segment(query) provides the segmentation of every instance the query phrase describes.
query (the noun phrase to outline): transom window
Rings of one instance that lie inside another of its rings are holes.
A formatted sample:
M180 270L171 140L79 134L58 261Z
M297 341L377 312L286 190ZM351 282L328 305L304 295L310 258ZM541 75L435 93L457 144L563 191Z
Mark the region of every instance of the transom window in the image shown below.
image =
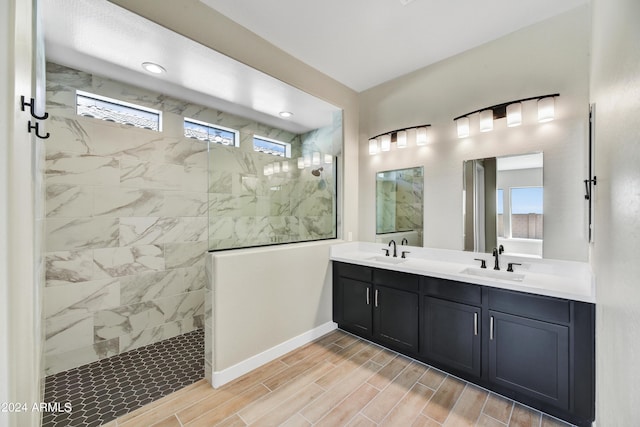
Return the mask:
M236 130L191 119L184 118L184 135L186 137L219 144L238 147L239 145L239 132Z
M86 117L90 117L116 123L130 125L135 127L157 131L162 131L161 120L162 115L161 111L151 109L122 101L89 93L80 91L76 91L76 114Z
M291 144L284 142L264 137L258 136L254 136L253 141L254 151L281 157L291 158Z

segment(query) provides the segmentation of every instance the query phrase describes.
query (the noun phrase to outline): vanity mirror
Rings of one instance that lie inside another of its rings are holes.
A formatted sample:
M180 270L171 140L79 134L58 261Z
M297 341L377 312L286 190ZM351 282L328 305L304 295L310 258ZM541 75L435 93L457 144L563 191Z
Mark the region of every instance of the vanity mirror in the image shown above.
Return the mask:
M404 169L376 172L376 242L387 243L393 238L399 245L405 238L410 246L423 246L423 227L424 181L423 166Z
M502 245L509 254L542 258L543 228L543 153L538 153L526 154L468 160L463 162L463 248L467 251L487 252L491 253L493 248Z

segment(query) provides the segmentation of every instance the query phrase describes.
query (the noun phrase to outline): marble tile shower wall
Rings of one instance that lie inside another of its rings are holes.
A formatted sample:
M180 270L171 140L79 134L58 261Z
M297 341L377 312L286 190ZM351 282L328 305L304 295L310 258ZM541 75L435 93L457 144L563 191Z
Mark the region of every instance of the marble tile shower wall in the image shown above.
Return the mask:
M48 129L51 135L46 144L46 194L45 245L46 278L44 294L45 329L45 373L49 375L201 328L204 322L205 256L207 249L207 145L184 137L182 118L203 108L86 73L49 63L47 67L47 109L50 114ZM82 90L162 110L164 127L161 133L79 116L75 113L75 89Z
M223 117L215 123L225 126L240 129L241 149L219 146L210 158L209 217L209 243L212 250L331 238L336 236L336 215L335 164L324 164L298 169L297 157L315 152L337 155L341 148L341 115L335 115L333 125L300 135L262 126L248 120L231 117ZM292 144L291 160L254 152L252 140L254 133ZM275 161L289 163L289 171L264 176L263 167ZM322 166L319 177L310 172ZM206 121L202 116L194 117Z

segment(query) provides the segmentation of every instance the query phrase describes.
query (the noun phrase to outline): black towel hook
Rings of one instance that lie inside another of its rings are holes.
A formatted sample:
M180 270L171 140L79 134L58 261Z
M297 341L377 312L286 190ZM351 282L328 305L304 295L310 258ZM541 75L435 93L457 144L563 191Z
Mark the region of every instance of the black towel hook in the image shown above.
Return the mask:
M49 116L49 115L46 111L43 116L38 116L35 111L35 102L34 98L30 98L30 102L26 102L23 94L21 97L21 107L22 111L25 111L25 107L28 106L30 107L30 113L32 117L38 120L46 120Z
M593 179L588 179L584 180L585 186L585 200L590 200L591 198L591 194L590 187L589 183L593 183L594 187L597 183L597 177L595 176L594 175Z

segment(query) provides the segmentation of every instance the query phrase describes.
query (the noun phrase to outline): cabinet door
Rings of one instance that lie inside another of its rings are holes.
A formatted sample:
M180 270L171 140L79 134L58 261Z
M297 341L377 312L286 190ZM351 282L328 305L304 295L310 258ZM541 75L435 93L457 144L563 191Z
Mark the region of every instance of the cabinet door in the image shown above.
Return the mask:
M452 302L431 297L425 297L424 302L423 331L427 357L448 367L479 377L481 373L481 330L480 319L481 309L470 305Z
M400 350L416 353L418 352L419 298L417 293L405 291L389 287L376 285L374 288L374 330L375 337Z
M498 312L490 311L489 362L489 378L491 382L508 388L563 409L569 410L569 327Z
M340 276L338 289L340 302L339 306L340 310L338 323L348 329L352 329L357 333L367 336L371 335L372 320L371 289L371 285L368 283L341 277Z

